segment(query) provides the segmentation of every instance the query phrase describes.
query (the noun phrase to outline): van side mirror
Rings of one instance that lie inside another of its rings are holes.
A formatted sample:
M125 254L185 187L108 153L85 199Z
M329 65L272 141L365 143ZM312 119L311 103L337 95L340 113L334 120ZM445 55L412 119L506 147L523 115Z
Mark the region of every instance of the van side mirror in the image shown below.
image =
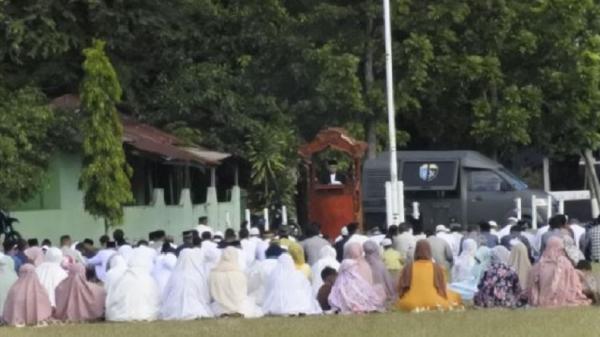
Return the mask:
M504 180L501 184L501 191L505 192L512 191L513 189L513 188L510 184L505 181Z

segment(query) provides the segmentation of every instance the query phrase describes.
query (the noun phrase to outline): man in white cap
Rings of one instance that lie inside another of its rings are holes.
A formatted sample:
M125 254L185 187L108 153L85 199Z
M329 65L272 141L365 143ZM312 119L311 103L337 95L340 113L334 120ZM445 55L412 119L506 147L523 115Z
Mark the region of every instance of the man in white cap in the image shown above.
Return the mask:
M479 225L479 235L478 246L485 246L492 250L495 247L499 244L499 240L497 236L491 233L491 225L489 221L482 221Z
M239 231L239 235L241 248L245 256L246 260L246 265L251 266L254 262L256 260L257 244L256 240L250 240L250 231L244 227Z
M257 227L251 227L249 231L250 236L249 240L255 242L256 244L256 260L257 260L261 261L265 259L265 253L269 246L269 243L261 238L261 233L259 228Z
M334 243L336 243L342 240L349 235L348 230L346 226L343 226L340 231L340 235L335 238Z
M456 243L451 233L449 228L442 224L441 224L437 226L436 227L435 234L437 237L446 241L453 251L455 247L452 246Z

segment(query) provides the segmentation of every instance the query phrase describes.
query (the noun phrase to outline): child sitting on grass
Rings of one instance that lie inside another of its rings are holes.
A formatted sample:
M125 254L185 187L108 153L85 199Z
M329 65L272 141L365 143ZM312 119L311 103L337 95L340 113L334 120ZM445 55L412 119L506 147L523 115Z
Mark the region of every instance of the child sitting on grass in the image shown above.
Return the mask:
M318 301L323 311L327 312L331 310L331 307L328 300L330 294L333 286L337 277L337 271L330 267L325 267L321 273L321 277L324 283L319 290L317 296Z

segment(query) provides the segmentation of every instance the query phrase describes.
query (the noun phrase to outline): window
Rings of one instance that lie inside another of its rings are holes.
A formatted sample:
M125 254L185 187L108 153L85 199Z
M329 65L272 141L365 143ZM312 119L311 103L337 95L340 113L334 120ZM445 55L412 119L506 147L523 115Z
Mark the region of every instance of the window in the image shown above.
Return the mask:
M502 190L503 180L498 174L493 171L489 170L475 170L469 172L468 185L468 190L476 192L496 192Z

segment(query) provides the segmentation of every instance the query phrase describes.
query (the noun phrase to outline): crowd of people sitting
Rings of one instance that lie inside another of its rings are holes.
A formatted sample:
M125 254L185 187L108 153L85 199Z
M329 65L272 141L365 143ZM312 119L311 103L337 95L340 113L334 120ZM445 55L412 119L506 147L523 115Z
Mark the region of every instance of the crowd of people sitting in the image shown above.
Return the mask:
M600 281L590 266L600 259L600 218L585 226L562 215L555 215L545 227L533 231L528 222L511 218L500 228L495 221L482 222L477 226L465 228L459 224L438 225L433 232L424 234L416 221L361 235L356 222L346 225L338 238L329 240L321 235L317 224L309 225L302 237L294 238L286 226L280 227L276 233L264 235L259 228L243 225L237 234L232 228L221 233L204 224L183 233L183 243L178 246L161 230L150 233L147 241L128 242L122 230L116 229L111 237L101 236L98 249L90 238L76 244L65 234L56 247L48 240L4 240L0 263L0 318L6 325L19 326L47 324L53 322L184 320L228 316L254 318L269 315L285 316L382 312L396 309L404 311L450 310L472 305L478 307L552 307L589 305L600 300Z

